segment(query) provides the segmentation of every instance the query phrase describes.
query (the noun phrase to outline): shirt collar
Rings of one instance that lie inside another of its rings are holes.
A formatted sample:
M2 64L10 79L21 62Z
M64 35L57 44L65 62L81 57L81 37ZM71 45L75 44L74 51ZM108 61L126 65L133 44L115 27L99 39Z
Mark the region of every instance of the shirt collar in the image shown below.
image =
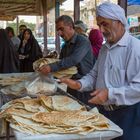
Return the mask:
M121 39L115 44L114 44L110 47L109 43L106 42L105 45L106 47L110 48L110 49L115 47L116 46L124 47L128 46L128 42L129 34L126 30L125 32Z
M122 37L116 44L117 45L124 47L128 46L128 42L129 34L126 30L124 34Z
M70 40L66 42L69 44L74 44L76 42L77 34L78 33L74 33L74 34Z

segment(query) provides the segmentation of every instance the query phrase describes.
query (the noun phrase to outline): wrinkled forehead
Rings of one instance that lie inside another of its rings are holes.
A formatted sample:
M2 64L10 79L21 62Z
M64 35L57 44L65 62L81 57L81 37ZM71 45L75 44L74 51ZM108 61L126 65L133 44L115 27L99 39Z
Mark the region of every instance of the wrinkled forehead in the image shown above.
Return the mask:
M96 19L97 21L97 25L99 25L103 23L110 23L115 20L112 19L106 18L105 18L101 16L97 16Z
M60 30L62 27L63 29L65 25L63 21L60 21L56 23L56 30Z
M67 28L71 27L73 26L68 23L61 21L57 23L56 26L56 30L59 31L59 30L62 31Z
M64 26L65 25L63 21L60 21L56 23L56 27L60 26Z

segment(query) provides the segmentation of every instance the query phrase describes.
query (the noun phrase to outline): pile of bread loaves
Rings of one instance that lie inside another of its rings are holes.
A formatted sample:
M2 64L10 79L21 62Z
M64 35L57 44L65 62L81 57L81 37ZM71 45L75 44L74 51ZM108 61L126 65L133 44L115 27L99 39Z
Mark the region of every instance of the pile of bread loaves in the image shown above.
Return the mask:
M0 119L3 119L10 122L11 127L21 132L31 134L39 134L60 133L64 134L66 133L81 134L85 135L96 130L107 130L109 127L108 120L102 115L98 112L91 111L87 111L85 107L81 105L76 101L66 96L59 95L49 96L41 95L37 97L39 98L34 98L32 99L28 97L13 100L10 102L2 106L0 114Z

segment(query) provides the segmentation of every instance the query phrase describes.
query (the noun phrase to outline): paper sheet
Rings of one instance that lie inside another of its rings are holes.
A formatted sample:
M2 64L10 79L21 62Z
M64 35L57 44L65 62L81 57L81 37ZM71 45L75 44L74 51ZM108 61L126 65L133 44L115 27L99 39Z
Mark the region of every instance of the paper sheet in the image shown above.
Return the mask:
M115 124L113 122L109 121L110 125L110 126L109 130L105 131L97 131L87 134L89 135L82 136L84 135L72 134L56 134L40 135L28 135L23 133L17 132L19 131L14 131L15 136L17 140L80 140L78 139L83 140L109 140L114 138L117 137L121 136L123 134L123 130Z

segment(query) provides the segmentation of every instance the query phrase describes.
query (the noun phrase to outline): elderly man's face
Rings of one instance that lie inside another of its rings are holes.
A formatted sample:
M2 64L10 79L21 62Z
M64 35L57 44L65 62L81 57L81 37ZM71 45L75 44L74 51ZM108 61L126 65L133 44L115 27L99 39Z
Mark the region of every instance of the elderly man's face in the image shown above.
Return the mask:
M124 27L120 21L114 20L109 19L101 17L100 15L98 18L97 16L97 23L101 31L106 39L108 43L113 44L114 44L119 40L121 40L119 39L123 36L124 32L124 29L125 31Z
M64 24L64 22L62 21L58 22L56 25L56 29L59 36L60 36L66 41L70 40L74 33L74 30L72 26Z

